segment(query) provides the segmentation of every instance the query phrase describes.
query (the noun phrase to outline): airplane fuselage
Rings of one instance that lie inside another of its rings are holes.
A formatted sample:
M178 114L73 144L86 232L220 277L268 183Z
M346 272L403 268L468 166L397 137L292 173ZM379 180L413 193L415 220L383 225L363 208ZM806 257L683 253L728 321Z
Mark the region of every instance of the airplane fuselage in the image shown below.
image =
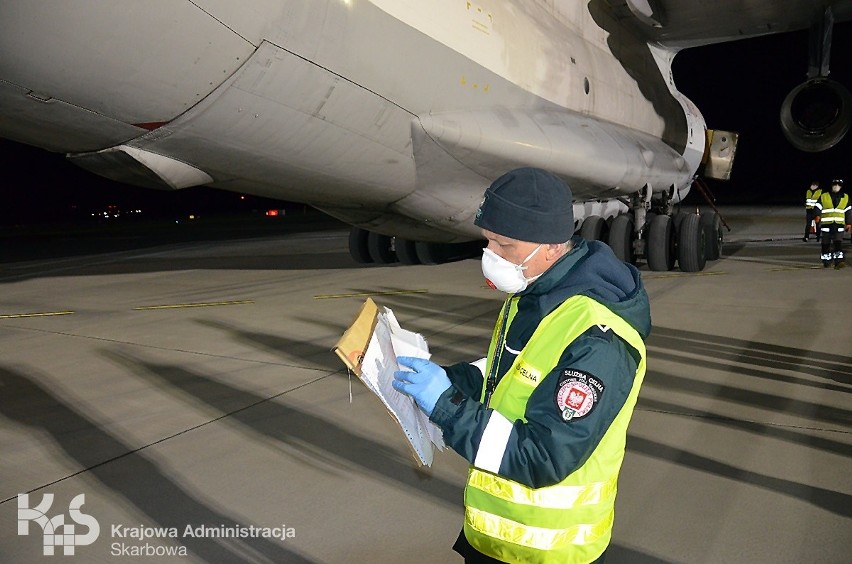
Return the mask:
M423 240L463 240L478 235L470 219L488 182L512 166L531 165L552 169L570 182L578 202L616 198L650 186L653 190L688 189L704 149L704 124L699 112L676 92L669 72L672 53L637 40L605 12L588 8L586 2L539 2L375 0L279 1L163 0L126 4L103 0L60 2L32 0L24 3L4 2L0 11L0 136L66 153L80 165L117 180L173 188L203 183L218 188L308 203L361 227Z

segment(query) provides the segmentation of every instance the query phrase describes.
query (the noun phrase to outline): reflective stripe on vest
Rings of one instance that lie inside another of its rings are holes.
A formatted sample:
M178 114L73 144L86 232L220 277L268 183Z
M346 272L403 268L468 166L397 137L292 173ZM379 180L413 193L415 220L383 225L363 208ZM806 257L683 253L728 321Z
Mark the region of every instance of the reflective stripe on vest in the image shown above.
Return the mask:
M818 207L821 207L821 223L826 224L836 223L841 225L845 223L845 214L849 207L849 197L847 193L841 197L837 207L835 207L830 193L824 192L820 198Z
M617 475L606 481L574 486L565 486L557 485L536 489L531 489L514 482L506 480L498 481L493 480L493 475L479 470L475 467L471 467L469 473L468 486L476 488L498 498L517 504L554 508L569 508L598 503L603 499L614 497L617 485Z
M466 508L466 520L474 528L481 531L493 531L508 542L525 547L543 551L553 551L568 545L586 545L596 541L611 530L614 514L610 512L608 518L595 525L581 524L558 530L524 525L508 519L471 508ZM566 562L558 558L555 562Z
M480 552L505 561L579 563L592 561L603 552L610 540L618 473L623 459L626 431L645 371L645 348L641 337L627 322L596 301L583 296L573 296L541 321L527 344L498 383L491 399L491 407L509 421L524 420L526 404L532 392L558 362L565 347L593 325L606 325L640 354L640 359L627 400L596 448L584 465L554 486L534 489L474 466L470 468L465 495L466 515L465 534L469 542ZM497 344L502 342L517 310L517 298L509 298L494 333L489 351L487 375L497 370L497 360L503 351Z
M821 189L812 190L808 189L806 193L806 209L812 209L817 202L822 193Z

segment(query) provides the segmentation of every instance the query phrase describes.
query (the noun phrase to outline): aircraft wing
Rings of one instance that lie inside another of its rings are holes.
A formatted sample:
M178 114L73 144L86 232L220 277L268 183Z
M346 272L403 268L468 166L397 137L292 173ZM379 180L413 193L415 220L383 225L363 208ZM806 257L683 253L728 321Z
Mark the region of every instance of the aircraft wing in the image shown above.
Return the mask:
M714 151L732 161L736 135L709 135L701 111L677 90L670 64L680 48L814 26L829 5L837 22L852 17L852 0L530 0L525 2L436 0L244 0L151 0L126 4L109 0L0 2L0 136L66 154L76 164L113 180L168 190L200 185L309 204L355 226L349 249L361 261L439 259L436 245L464 243L481 235L473 221L485 187L503 172L519 166L537 166L554 171L569 183L575 196L575 219L584 237L609 241L625 261L643 255L654 270L674 267L674 248L693 250L677 259L686 270L703 269L704 240L718 240L715 219L672 221L673 206L684 197ZM847 92L819 79L791 92L803 102L788 107L792 142L807 151L829 148L847 133L852 108ZM819 102L820 111L810 112L808 100Z
M809 0L716 0L709 2L705 0L606 0L615 13L624 18L635 19L647 37L669 47L684 48L716 43L775 33L794 31L808 28L820 12L830 6L836 21L846 21L852 19L852 0L821 1Z

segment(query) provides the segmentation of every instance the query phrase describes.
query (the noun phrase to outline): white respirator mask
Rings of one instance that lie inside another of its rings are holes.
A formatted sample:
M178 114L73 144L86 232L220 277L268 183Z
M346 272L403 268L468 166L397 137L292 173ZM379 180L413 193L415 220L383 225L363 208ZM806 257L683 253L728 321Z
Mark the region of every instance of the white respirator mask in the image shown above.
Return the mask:
M539 251L542 246L541 243L519 266L501 257L487 248L483 249L482 264L482 271L488 283L497 290L512 294L525 290L531 282L537 279L541 274L530 278L524 277L524 272L528 267L524 265Z

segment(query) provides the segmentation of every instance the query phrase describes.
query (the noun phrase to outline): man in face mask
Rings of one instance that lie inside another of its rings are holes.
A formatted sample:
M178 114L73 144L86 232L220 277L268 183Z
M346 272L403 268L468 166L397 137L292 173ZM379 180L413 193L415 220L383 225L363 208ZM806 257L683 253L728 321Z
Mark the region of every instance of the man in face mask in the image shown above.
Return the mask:
M488 241L482 260L482 271L493 287L507 294L484 361L442 367L427 360L398 357L402 369L395 374L394 388L409 395L442 428L445 442L470 462L465 498L465 525L453 548L469 562L545 562L578 563L601 562L611 537L617 479L624 453L626 431L645 371L645 339L650 331L649 301L636 268L618 260L606 245L572 236L574 229L572 195L568 186L556 176L541 169L521 168L501 176L487 189L475 221Z

